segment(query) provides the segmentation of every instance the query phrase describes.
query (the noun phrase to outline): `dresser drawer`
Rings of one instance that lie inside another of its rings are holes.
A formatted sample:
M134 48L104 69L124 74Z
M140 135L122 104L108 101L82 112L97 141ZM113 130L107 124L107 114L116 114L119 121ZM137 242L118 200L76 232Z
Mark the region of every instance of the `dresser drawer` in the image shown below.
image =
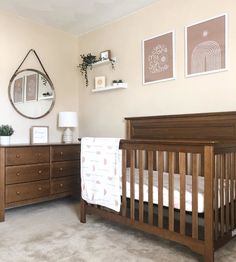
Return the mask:
M7 166L16 165L28 164L41 163L49 162L49 148L48 146L44 147L36 146L34 147L23 147L7 148L6 151L6 164Z
M71 145L57 146L53 146L52 149L52 161L57 161L74 160L78 160L80 157L80 146L79 144L77 145Z
M6 167L6 184L11 184L29 182L33 181L49 179L50 177L50 168L49 164L37 164L39 165L34 165L10 166Z
M49 196L50 192L50 187L49 180L45 180L45 181L34 182L11 185L7 185L6 188L6 203L10 203L25 200Z
M52 163L52 177L54 178L58 177L73 176L79 176L79 169L80 165L79 161L66 161L64 162L56 162Z
M66 177L68 178L64 178L52 179L51 184L51 193L54 194L66 192L71 192L75 189L76 183L76 177Z

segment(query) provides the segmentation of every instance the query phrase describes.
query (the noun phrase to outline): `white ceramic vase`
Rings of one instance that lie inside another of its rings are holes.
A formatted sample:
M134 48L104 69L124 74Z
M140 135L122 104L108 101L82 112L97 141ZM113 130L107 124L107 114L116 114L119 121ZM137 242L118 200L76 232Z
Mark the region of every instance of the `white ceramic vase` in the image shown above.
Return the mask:
M10 136L0 136L0 145L4 145L5 146L10 145Z

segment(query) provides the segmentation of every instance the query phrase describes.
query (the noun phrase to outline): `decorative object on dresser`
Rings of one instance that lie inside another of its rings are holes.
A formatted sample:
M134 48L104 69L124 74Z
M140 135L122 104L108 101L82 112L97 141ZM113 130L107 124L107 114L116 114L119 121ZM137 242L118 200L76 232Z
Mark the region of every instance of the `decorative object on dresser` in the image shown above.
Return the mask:
M11 136L14 132L13 128L11 126L7 125L1 125L0 128L0 145L10 145L10 138Z
M49 142L49 127L47 126L32 126L30 132L30 140L31 144L44 144Z
M20 65L15 72L11 78L9 84L8 91L9 99L12 105L17 112L26 118L35 119L41 118L49 113L52 109L54 105L55 101L55 93L52 81L51 80L44 67L35 50L30 49ZM35 69L28 69L20 70L20 68L27 58L31 52L35 55L39 63L43 70L43 72Z
M64 143L72 143L73 139L73 134L71 128L79 126L78 125L78 117L76 112L71 112L67 111L69 112L59 112L59 116L58 125L60 127L65 127L65 130L63 134L63 139L62 139Z
M72 195L75 196L80 196L80 144L72 144L68 145L60 144L52 144L48 145L17 145L5 147L0 146L0 221L4 221L5 208L21 206L29 204L41 202L54 199Z
M169 80L175 79L175 35L173 30L164 34L143 40L143 84L150 84L159 82Z

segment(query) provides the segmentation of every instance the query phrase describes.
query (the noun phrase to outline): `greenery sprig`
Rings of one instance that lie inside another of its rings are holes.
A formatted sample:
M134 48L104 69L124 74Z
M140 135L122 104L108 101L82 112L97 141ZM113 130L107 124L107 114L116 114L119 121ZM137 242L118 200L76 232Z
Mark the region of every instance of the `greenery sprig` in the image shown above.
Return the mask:
M10 136L14 133L14 129L9 125L1 125L0 128L0 136Z

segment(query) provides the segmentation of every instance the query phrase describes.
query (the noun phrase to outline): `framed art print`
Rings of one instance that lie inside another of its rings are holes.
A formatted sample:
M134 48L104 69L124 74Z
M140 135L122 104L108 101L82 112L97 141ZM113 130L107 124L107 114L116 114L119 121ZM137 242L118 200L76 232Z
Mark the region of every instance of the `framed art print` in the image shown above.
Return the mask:
M187 77L192 76L211 73L223 71L227 69L227 15L223 13L223 15L193 24L189 26L185 27L185 72Z
M26 78L26 101L33 101L37 100L37 94L38 80L38 76L35 72L35 74L27 75Z
M47 126L32 126L30 132L30 138L31 144L43 144L48 143L49 139L49 127Z
M13 99L14 103L23 103L24 101L24 77L19 77L21 78L16 79L14 83L13 92Z
M95 77L95 89L100 89L105 88L106 82L106 77L104 76L97 76L99 77Z
M143 84L150 84L168 80L171 80L175 78L175 53L174 32L172 31L167 33L143 40Z
M102 51L100 54L100 59L102 60L106 60L111 59L111 51L109 50L104 50L106 51Z

